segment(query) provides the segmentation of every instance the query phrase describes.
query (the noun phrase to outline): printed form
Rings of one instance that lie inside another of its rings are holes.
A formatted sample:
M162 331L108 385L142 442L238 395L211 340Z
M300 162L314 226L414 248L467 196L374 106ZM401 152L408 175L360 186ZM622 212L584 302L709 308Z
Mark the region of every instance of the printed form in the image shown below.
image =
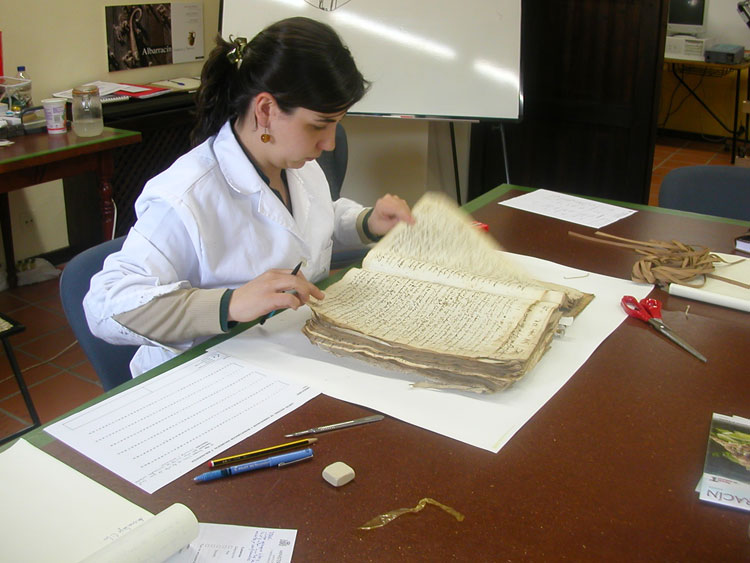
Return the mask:
M601 228L635 213L635 210L630 209L566 194L542 189L538 189L532 192L500 202L501 205L550 217L594 228Z
M290 383L269 375L245 361L218 353L208 353L49 426L45 431L150 494L297 408L319 394L308 386Z

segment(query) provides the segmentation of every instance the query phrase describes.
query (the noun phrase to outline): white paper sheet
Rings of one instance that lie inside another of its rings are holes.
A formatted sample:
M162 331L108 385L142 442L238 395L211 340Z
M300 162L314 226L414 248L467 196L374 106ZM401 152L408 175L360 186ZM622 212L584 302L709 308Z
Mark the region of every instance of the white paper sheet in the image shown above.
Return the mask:
M264 528L213 524L200 524L200 531L198 536L188 547L171 557L164 563L220 563L241 561L283 563L291 563L297 530Z
M157 561L204 563L217 563L241 560L286 563L290 561L296 538L296 530L199 523L190 509L177 502L155 516L22 439L0 454L0 526L4 533L0 554L1 561L54 561L58 563Z
M198 465L205 462L232 445L260 430L317 395L318 391L306 386L288 382L269 375L274 370L264 371L246 364L242 360L215 354L206 354L45 428L48 433L147 492L152 493Z
M4 561L37 561L78 562L108 544L118 536L141 525L152 517L151 513L123 498L23 440L19 441L0 454L0 528L4 531L0 558Z
M560 389L601 343L627 317L620 305L621 298L628 293L640 300L652 290L652 286L581 271L534 258L508 254L535 278L576 288L597 295L561 338L555 338L551 348L533 370L507 390L489 395L412 388L411 384L421 379L416 375L384 370L352 358L339 358L311 344L300 330L311 313L307 307L277 315L262 326L256 326L216 346L213 350L243 359L300 385L313 385L327 395L374 409L412 424L490 451L496 452ZM311 421L310 426L333 421Z
M600 228L615 222L636 212L635 210L620 207L575 196L542 189L531 192L498 203L502 205L538 214L595 228Z

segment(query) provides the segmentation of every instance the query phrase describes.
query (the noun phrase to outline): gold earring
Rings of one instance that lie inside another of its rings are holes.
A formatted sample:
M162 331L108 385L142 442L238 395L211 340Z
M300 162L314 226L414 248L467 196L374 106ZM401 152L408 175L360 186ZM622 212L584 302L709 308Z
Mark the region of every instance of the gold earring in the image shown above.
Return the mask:
M268 143L271 139L271 137L269 133L268 135L268 130L269 129L265 128L265 132L262 134L261 135L261 141L264 143Z

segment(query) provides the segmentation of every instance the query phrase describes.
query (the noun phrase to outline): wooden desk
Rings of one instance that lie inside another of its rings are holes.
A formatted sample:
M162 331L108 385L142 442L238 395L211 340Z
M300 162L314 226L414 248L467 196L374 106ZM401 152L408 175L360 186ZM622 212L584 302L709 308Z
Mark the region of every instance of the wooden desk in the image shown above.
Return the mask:
M192 509L200 521L298 529L293 561L378 561L738 561L750 558L749 514L700 502L694 490L703 468L712 412L750 416L750 382L746 349L750 338L749 315L653 292L665 302L665 320L709 358L707 365L662 339L643 323L626 319L560 391L495 455L390 418L376 424L321 435L313 460L280 470L263 471L196 486L191 478L206 469L199 467L150 496L36 429L31 440L51 454L154 513L180 501ZM569 237L568 229L590 234L594 230L497 205L496 201L521 193L505 186L467 204L477 220L490 224L490 231L509 251L531 254L560 263L627 279L636 257L633 253ZM747 230L747 223L718 221L690 214L640 207L642 211L602 230L637 239L674 239L706 244L718 251L731 252L733 237ZM236 453L282 441L283 434L312 426L312 422L347 420L369 414L366 409L321 395L227 452ZM417 515L407 514L380 529L359 532L356 528L375 516L400 507L413 507L422 497L431 497L465 514L463 523L430 505ZM321 479L322 468L338 459L351 465L358 474L353 482L336 490Z
M15 259L14 255L8 198L9 192L45 182L92 171L96 173L98 179L102 217L102 241L111 238L114 218L111 181L113 170L112 149L141 141L140 133L105 127L101 135L94 137L79 137L70 130L65 134L52 135L45 133L19 136L11 139L15 144L0 148L0 226L2 234L10 288L16 285Z
M710 63L680 59L665 58L665 63L669 64L673 75L677 80L702 106L724 129L732 135L732 143L731 164L735 163L737 151L737 146L739 115L739 108L741 100L740 89L741 75L742 71L750 68L750 60L737 64L726 64ZM733 126L731 130L726 126L722 120L690 86L686 83L681 74L677 73L679 68L684 73L689 70L700 76L714 76L721 77L736 71L735 84ZM745 100L750 99L750 73L748 75ZM745 132L745 141L748 141L748 120L746 117Z

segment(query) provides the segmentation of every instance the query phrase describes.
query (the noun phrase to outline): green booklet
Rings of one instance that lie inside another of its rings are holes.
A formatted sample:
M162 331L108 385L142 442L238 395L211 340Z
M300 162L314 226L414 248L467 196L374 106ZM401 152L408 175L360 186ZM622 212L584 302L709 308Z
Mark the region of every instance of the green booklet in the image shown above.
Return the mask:
M701 500L750 511L750 419L737 416L730 416L713 413L699 497Z

